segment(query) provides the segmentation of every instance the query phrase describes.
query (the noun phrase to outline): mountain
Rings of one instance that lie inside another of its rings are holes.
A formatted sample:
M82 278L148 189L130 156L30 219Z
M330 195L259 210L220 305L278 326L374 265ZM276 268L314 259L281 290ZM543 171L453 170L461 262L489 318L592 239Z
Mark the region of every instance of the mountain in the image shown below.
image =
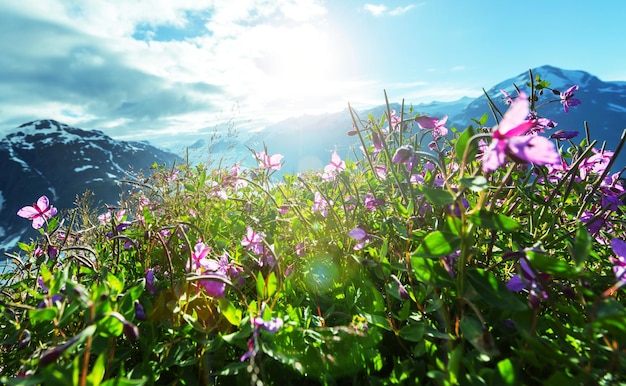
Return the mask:
M555 130L578 131L580 135L573 140L578 143L585 135L585 121L588 125L591 140L598 140L598 148L602 146L602 142L606 141L607 149L614 150L621 137L622 132L626 127L626 82L606 82L586 72L577 70L566 70L546 65L532 70L533 76L539 76L550 83L550 88L562 92L574 85L579 85L579 90L575 92L575 98L580 99L581 105L570 108L569 113L565 113L557 95L551 95L549 90L540 98L539 105L544 100L555 100L555 102L537 108L539 115L550 119L558 123ZM515 77L504 81L490 88L487 93L498 106L501 112L506 111L506 107L502 101L502 94L500 90L505 90L511 95L516 95L514 84L529 94L529 88L526 84L529 80L529 73L523 73ZM450 121L457 123L462 127L461 123L467 124L472 118L476 119L489 110L487 97L483 95L473 101L461 112L451 117ZM617 158L614 170L618 171L626 165L626 148ZM487 126L495 125L495 120L490 116Z
M541 116L557 122L556 130L579 131L579 136L573 139L577 144L585 135L585 121L588 125L591 139L598 140L598 149L606 140L608 150L614 150L626 125L626 81L605 82L586 72L577 70L567 70L547 65L532 69L533 76L539 75L543 79L550 82L550 88L559 91L564 91L573 85L579 85L579 90L575 92L575 98L580 99L581 105L571 108L568 114L564 112L558 95L554 95L550 90L545 90L541 101L553 100L537 109ZM352 129L352 121L349 110L345 109L341 112L317 115L307 115L288 119L267 127L245 144L256 149L261 149L265 143L270 154L279 153L284 154L284 165L281 172L292 173L309 170L320 170L329 162L332 151L337 150L341 157L352 156L354 150L358 151L359 146L358 137L351 137L346 134ZM490 113L487 97L483 95L475 99L467 97L451 102L435 102L423 104L412 104L405 101L405 112L410 106L414 114L418 113L439 117L449 115L448 127L456 127L460 132L485 113ZM504 113L507 109L500 90L505 90L511 95L516 96L515 86L529 94L529 73L525 72L505 80L488 89L487 93L496 104L499 110ZM386 110L386 106L382 105L358 112L359 117L366 120L370 113L378 120ZM617 159L613 170L617 171L626 165L626 148ZM254 165L254 160L248 151L237 154L250 165ZM495 126L495 119L489 114L488 126ZM391 109L400 110L400 103L391 103Z
M0 169L3 177L0 181L0 251L12 249L18 240L27 241L29 237L35 237L39 234L33 231L28 220L17 217L16 212L23 206L32 204L42 195L47 195L53 205L60 210L73 208L75 199L87 190L94 193L93 204L116 204L122 191L119 181L125 177L129 170L147 169L156 162L171 164L180 160L177 156L141 142L116 141L99 131L88 131L72 127L53 120L39 120L21 125L0 141Z

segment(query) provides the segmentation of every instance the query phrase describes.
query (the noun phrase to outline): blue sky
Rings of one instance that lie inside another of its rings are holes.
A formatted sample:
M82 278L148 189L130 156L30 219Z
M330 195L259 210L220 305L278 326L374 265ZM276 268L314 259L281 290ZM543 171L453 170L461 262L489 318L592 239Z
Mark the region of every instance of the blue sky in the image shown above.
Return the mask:
M391 100L413 103L456 100L463 96L478 96L482 90L534 67L548 64L567 69L588 71L604 80L626 80L626 22L626 1L578 2L557 0L541 1L489 1L431 0L424 1L284 0L109 0L2 0L0 6L0 133L4 133L22 123L47 117L87 129L99 129L116 138L137 140L206 135L210 131L230 124L240 131L263 129L267 124L294 116L343 110L350 103L358 108L383 104L385 89Z

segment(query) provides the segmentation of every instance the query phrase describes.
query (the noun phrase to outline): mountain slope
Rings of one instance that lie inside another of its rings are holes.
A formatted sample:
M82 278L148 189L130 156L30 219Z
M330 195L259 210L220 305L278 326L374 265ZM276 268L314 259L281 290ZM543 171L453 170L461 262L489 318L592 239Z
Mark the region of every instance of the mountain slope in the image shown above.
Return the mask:
M40 120L21 125L0 141L0 169L4 178L0 179L0 250L12 248L17 240L37 233L29 230L30 222L15 215L18 209L35 201L42 195L47 195L53 204L60 209L72 208L76 197L87 190L94 192L94 203L116 204L122 191L117 182L131 169L137 170L149 168L154 163L172 163L179 159L176 155L162 151L145 143L116 141L98 131L88 131L71 127L53 120Z

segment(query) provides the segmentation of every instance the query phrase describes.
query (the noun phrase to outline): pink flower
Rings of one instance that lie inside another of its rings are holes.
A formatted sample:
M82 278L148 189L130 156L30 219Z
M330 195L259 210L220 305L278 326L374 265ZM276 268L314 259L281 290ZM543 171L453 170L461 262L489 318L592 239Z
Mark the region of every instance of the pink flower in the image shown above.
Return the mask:
M415 120L420 128L425 129L432 129L432 133L435 140L447 134L449 130L444 126L447 121L448 117L447 115L440 119L427 116L428 115L421 115L423 116L416 117Z
M328 215L328 210L329 202L325 200L322 196L320 192L315 192L313 205L312 208L312 212L319 212L323 217L327 217Z
M42 196L31 206L26 206L17 211L17 215L23 218L28 218L26 219L32 220L32 227L35 229L39 229L43 226L47 219L51 218L57 214L57 209L49 203L47 196Z
M256 154L256 158L259 162L259 166L261 169L280 170L281 166L281 161L284 155L279 154L275 154L271 156L268 155L263 151Z
M263 241L265 237L265 234L260 232L255 232L251 227L247 227L247 232L242 241L241 240L241 245L246 249L251 251L257 255L262 255L264 251Z
M564 92L560 93L560 101L563 105L564 113L568 113L570 107L581 105L581 101L579 99L573 98L574 94L574 91L578 91L579 86L577 85L572 86Z
M504 164L507 156L520 163L533 163L541 165L548 165L560 162L560 157L553 143L545 137L525 134L534 127L533 121L528 119L529 111L529 103L526 96L523 92L511 104L510 108L504 115L500 123L492 133L493 141L485 151L482 158L482 169L486 172L492 171Z
M342 171L347 167L335 150L331 157L330 163L326 167L325 165L324 171L321 178L325 181L333 181L337 175Z

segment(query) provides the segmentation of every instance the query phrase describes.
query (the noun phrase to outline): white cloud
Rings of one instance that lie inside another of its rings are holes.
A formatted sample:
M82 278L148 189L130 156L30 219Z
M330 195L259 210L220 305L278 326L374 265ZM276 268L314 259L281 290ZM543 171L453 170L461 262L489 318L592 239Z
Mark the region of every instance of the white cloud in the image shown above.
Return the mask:
M391 9L383 4L375 4L367 3L362 8L365 12L369 13L376 17L379 17L387 15L390 16L399 16L404 14L415 8L415 7L424 5L424 3L405 5L407 6L399 6Z

